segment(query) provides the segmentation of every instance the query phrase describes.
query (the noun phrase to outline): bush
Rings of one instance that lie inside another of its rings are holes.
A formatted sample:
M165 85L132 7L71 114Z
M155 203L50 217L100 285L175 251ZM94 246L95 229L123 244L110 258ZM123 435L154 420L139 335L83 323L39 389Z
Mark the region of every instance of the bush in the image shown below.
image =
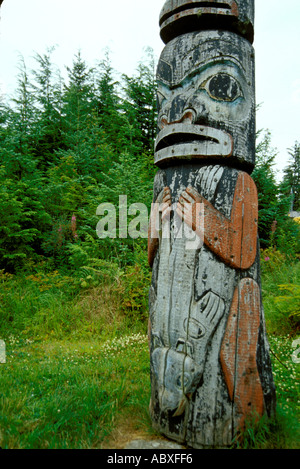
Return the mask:
M148 316L148 294L150 283L150 271L146 271L137 263L132 266L128 266L121 278L121 283L118 289L122 298L121 305L121 309L130 317L137 320L145 320Z
M262 250L261 249L261 254L262 268L267 271L269 272L273 272L279 268L284 264L286 260L286 255L281 252L275 248L273 247L269 247L269 248Z
M268 333L281 336L287 334L294 335L300 326L298 321L300 308L299 303L300 265L299 261L291 261L284 255L277 250L271 249L261 251L262 292ZM281 294L284 290L287 294Z
M288 317L292 324L294 328L299 329L300 327L300 285L294 284L287 284L283 285L279 285L280 291L286 293L283 295L275 297L275 301L278 306L284 314L288 315Z

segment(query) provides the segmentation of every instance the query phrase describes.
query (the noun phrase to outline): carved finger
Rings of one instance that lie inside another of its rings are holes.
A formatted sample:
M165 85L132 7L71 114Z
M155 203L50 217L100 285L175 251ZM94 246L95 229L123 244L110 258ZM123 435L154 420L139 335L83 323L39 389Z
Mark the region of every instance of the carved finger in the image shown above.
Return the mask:
M179 198L178 202L184 207L185 206L191 205L194 201L194 200L190 198L187 194L183 193Z
M210 292L208 303L205 309L204 313L207 319L208 317L208 319L212 316L214 316L218 307L219 301L219 297L211 293Z
M176 208L176 213L179 217L183 219L184 215L184 208L182 204L179 202L181 201L179 201Z
M213 293L209 292L202 298L201 302L202 314L204 314L207 319L209 317L211 312L217 308L218 308L219 301L219 297Z
M171 191L169 187L165 187L163 191L163 199L168 198L172 199L171 198Z
M161 204L161 212L165 212L166 210L169 211L171 210L171 206L170 203L166 202L163 202L162 206Z
M201 201L202 197L201 196L196 190L196 189L191 186L188 186L186 189L187 194L195 201Z
M185 203L184 199L180 196L177 204L177 207L180 207L181 210L185 209L184 208Z
M181 198L185 200L188 203L194 203L195 201L195 199L186 191L185 191L181 194Z
M181 200L179 204L178 203L178 208L179 208L185 220L186 221L188 217L189 219L192 218L193 212L193 205L188 202Z
M171 208L170 204L165 203L162 208L162 221L164 221L170 217Z
M163 203L169 205L167 206L171 206L172 202L171 197L171 195L168 195L168 194L164 196L163 199Z

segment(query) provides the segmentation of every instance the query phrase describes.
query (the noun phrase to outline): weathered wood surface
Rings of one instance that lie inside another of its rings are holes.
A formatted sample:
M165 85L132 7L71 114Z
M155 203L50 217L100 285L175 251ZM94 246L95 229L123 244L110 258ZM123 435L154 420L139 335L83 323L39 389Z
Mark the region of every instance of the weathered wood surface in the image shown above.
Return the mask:
M192 22L184 35L177 17L188 12L193 16L190 7L203 8L215 18L224 13L216 11L217 5L222 9L227 3L240 26L249 17L253 26L254 2L211 2L212 6L208 8L208 2L174 0L166 2L161 17L172 25L174 37L169 37L158 64L158 132L155 150L155 162L160 168L155 177L152 215L149 230L148 258L153 271L149 299L149 337L151 361L151 381L152 393L150 409L154 427L168 437L196 448L229 446L237 432L242 431L246 420L254 415L274 414L276 401L261 295L259 266L258 221L258 204L256 187L250 175L255 163L255 95L254 52L246 33L245 38L235 32L215 30L191 32Z
M188 160L231 164L251 172L255 163L255 82L254 49L248 41L233 33L221 31L203 31L182 35L169 42L163 50L157 67L158 102L159 106L158 121L159 130L156 141L155 152L155 162L159 167L174 164L174 159L184 162Z
M245 208L247 197L241 202L241 194L231 189L240 185L241 180L251 180L249 175L238 170L219 165L203 166L188 165L159 170L153 192L160 198L167 186L172 194L171 237L163 237L161 232L160 246L154 257L152 284L150 294L152 392L151 413L155 427L167 436L195 447L210 446L225 446L229 444L237 430L253 409L259 412L264 408L270 416L274 411L273 398L274 389L270 367L259 289L259 254L257 248L257 234L256 211L253 215L252 241L254 252L248 251L243 269L232 267L230 253L225 263L223 252L213 251L205 238L206 223L210 229L210 218L206 222L205 209L206 205L213 208L227 224L226 238L230 237L232 213L235 201ZM187 249L190 238L171 238L181 209L176 205L187 187L192 187L207 202L204 206L204 244L195 249ZM240 210L246 214L238 221L243 225L244 220L251 217L251 210ZM243 258L240 239L237 258L241 264ZM249 344L244 339L248 334ZM249 386L249 394L244 390ZM258 403L257 396L262 396Z
M216 22L219 29L235 32L249 40L252 44L254 36L254 4L253 0L210 0L206 1L192 0L167 0L161 11L159 21L161 38L166 43L175 37L193 31L198 31L204 29L216 29Z

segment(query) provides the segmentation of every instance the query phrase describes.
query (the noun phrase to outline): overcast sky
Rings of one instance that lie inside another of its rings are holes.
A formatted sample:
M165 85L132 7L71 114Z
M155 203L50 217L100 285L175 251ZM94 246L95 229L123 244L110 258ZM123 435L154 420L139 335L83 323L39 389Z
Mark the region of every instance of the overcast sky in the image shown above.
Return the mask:
M151 46L157 59L164 46L159 36L158 17L165 0L4 0L0 12L0 94L13 94L16 84L16 79L19 56L23 56L29 70L34 64L31 58L35 52L42 54L51 46L57 46L52 60L61 70L67 65L71 65L74 56L79 49L90 67L104 57L104 50L108 47L111 52L112 63L117 72L132 75L143 56L145 47ZM300 142L300 61L299 57L300 35L300 0L256 0L255 46L256 54L256 89L257 103L263 104L257 114L257 128L270 129L272 136L272 146L277 148L278 152L276 166L279 172L286 166L288 158L287 149L293 146L296 140Z

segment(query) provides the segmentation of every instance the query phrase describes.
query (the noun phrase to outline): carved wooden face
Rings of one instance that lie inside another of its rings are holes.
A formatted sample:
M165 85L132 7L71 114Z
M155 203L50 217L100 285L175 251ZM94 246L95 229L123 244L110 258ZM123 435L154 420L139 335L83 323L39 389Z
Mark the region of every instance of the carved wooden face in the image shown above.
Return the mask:
M172 160L201 160L206 161L214 160L225 163L229 160L250 170L254 166L255 144L255 105L254 56L253 48L248 41L233 33L205 31L200 33L192 33L181 36L168 43L161 55L157 71L158 95L158 132L155 149L155 162L158 166L167 164Z
M191 395L196 389L202 375L202 368L190 357L183 353L178 352L172 349L157 347L152 356L153 369L158 383L158 397L162 411L173 411L178 416L184 412L187 400L187 395Z

